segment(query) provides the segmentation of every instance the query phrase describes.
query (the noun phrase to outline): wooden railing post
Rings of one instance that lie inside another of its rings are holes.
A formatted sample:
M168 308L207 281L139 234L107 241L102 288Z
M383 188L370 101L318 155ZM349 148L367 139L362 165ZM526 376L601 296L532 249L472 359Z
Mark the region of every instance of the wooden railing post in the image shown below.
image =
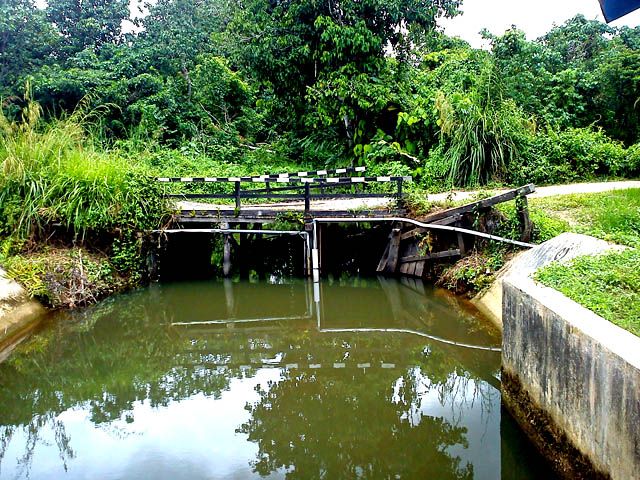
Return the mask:
M310 185L309 183L305 183L305 191L304 198L305 206L304 210L306 215L309 212L310 208Z
M397 200L397 204L399 208L402 208L403 204L403 178L401 177L397 179L397 195L396 193Z
M241 207L240 190L240 182L238 181L236 182L235 183L235 194L234 192L235 198L235 209L239 212Z

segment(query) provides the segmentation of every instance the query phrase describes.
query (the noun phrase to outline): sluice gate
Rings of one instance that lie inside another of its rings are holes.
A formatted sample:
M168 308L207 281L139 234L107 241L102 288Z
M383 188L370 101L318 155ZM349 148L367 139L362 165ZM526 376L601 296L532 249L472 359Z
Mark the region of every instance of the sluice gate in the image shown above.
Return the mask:
M224 276L231 276L234 257L243 276L248 272L248 257L255 255L261 239L272 237L298 237L302 245L298 253L302 272L318 282L324 264L329 257L342 254L343 245L330 244L325 237L329 225L390 224L390 231L385 243L379 246L377 266L371 265L371 270L383 274L425 277L434 263L465 256L478 239L497 241L526 248L533 247L530 243L532 226L528 213L526 196L536 190L531 184L484 199L436 212L419 219L409 217L403 201L403 183L411 181L411 177L380 176L376 177L356 176L329 177L333 174L361 174L365 167L263 175L252 177L193 177L159 178L158 182L183 187L181 192L165 192L166 197L178 200L176 214L171 227L155 231L159 243L175 236L188 234L223 235L222 272ZM477 225L477 220L499 203L515 200L521 238L516 240L488 233L487 225ZM233 200L234 205L203 203L204 199ZM243 205L243 199L261 199L271 203ZM233 193L220 193L220 186L233 184ZM199 190L203 185L210 187L210 191ZM244 190L240 186L248 183L252 185ZM272 187L273 182L285 186Z

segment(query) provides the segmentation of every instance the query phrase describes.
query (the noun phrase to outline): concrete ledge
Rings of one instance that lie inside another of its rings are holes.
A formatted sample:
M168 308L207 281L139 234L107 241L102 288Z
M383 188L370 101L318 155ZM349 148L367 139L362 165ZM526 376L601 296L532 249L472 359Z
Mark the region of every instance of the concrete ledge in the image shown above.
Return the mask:
M34 328L38 325L40 319L45 310L40 303L30 298L21 286L14 281L8 278L4 270L0 269L0 362L4 360L15 346Z
M595 255L609 250L625 248L585 235L570 233L564 233L534 248L520 253L505 265L498 273L495 280L490 288L476 296L472 301L478 309L490 318L502 330L502 299L503 291L502 284L505 279L514 276L528 277L532 275L537 269L554 261L565 263L581 255Z
M640 471L640 344L640 338L614 325L556 291L536 283L529 277L534 264L520 274L507 276L503 282L503 343L502 347L503 381L503 398L506 406L560 472L568 478L602 478L625 479L637 478ZM536 248L550 250L543 245Z

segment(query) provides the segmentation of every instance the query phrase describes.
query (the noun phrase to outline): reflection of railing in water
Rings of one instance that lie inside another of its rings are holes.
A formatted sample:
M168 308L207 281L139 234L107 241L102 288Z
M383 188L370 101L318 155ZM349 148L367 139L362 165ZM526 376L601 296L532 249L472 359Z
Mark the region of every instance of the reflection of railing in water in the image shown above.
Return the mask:
M356 333L362 332L367 333L399 333L410 334L419 336L442 343L458 347L475 349L480 350L500 352L501 348L497 347L481 346L453 341L414 330L394 328L331 328L327 329L318 329L322 333L347 333L351 332Z
M230 319L222 319L188 322L172 322L171 325L188 327L260 323L277 322L282 321L312 319L315 313L317 332L322 333L396 333L413 335L451 346L469 349L497 352L501 351L500 347L477 345L451 340L409 328L398 328L394 327L382 328L357 327L353 328L323 328L323 315L321 287L320 282L307 281L305 287L306 312L302 315L297 315L274 317L244 318L233 318L233 306L235 302L233 296L233 288L230 280L225 280L225 295ZM396 302L393 294L390 295L386 288L382 288L391 303L394 319L398 317ZM313 304L311 300L310 289L312 285L313 291ZM383 286L386 280L381 279Z

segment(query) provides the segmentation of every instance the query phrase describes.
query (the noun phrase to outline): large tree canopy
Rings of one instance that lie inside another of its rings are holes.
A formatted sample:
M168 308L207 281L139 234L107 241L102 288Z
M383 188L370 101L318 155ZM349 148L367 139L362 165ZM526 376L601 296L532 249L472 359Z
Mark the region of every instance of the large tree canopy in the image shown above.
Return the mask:
M121 29L123 20L129 18L129 0L48 0L47 17L56 27L63 38L58 51L61 58L66 58L87 48L98 48L105 44L118 42L121 37Z
M127 0L50 0L46 12L35 7L33 0L18 0L0 5L0 94L15 99L29 79L35 96L50 117L72 111L84 97L91 106L101 106L103 137L111 140L140 135L170 148L197 144L223 155L238 155L238 149L268 143L285 157L322 164L366 163L380 171L411 172L427 181L485 182L515 178L514 161L525 165L553 157L553 165L540 166L534 179L578 174L560 165L564 155L583 158L609 136L629 146L639 141L638 108L640 96L640 29L616 28L578 15L534 41L514 27L499 36L483 33L491 43L491 51L474 50L463 40L449 38L440 31L437 20L459 14L460 0L366 0L343 2L336 0L160 0L146 4L146 16L138 22L139 30L123 35L121 22L129 16ZM634 161L581 162L585 174L629 172ZM574 129L588 132L559 153L545 142ZM614 142L607 155L617 158L621 146Z

